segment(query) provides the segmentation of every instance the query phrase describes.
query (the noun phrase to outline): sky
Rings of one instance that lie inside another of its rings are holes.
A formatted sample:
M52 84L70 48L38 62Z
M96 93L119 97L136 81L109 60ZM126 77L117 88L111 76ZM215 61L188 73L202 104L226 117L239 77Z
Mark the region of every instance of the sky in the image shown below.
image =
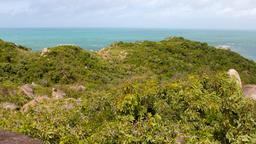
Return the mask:
M174 28L197 29L256 29L256 0L0 0L0 27L115 27L150 28Z

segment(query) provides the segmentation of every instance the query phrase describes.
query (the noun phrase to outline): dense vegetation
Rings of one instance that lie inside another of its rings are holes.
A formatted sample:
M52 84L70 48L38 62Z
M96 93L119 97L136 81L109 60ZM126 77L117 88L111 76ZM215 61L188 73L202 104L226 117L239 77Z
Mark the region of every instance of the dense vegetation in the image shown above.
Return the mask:
M14 103L20 107L32 100L18 90L21 85L34 82L35 95L46 95L51 96L51 89L56 87L62 90L67 94L64 99L46 101L37 105L26 112L19 110L12 111L0 108L0 128L22 133L42 140L47 143L177 143L183 140L187 143L256 143L256 103L250 99L243 97L240 87L226 75L226 71L231 68L237 69L240 73L244 83L256 83L256 63L228 50L219 49L209 46L205 43L191 41L181 38L174 37L157 42L146 41L131 43L121 42L115 43L97 52L88 51L76 46L60 46L49 48L49 52L42 56L40 52L34 52L27 48L0 40L0 104L5 102ZM85 91L78 91L73 88L77 85L85 85Z

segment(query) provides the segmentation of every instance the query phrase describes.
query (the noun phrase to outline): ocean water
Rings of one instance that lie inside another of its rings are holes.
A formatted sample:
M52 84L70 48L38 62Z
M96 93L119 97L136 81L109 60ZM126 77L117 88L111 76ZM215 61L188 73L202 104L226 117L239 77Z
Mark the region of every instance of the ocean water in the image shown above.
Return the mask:
M205 42L213 46L220 46L229 48L233 50L250 59L256 60L256 31L226 30L196 30L174 29L149 29L127 28L22 28L16 29L4 28L0 28L0 39L13 42L31 48L36 51L42 49L46 47L50 47L55 46L59 44L73 44L78 45L83 48L90 50L99 50L109 45L114 42L121 41L125 41L129 42L138 41L148 40L157 41L161 40L170 36L181 36L185 38L198 41Z

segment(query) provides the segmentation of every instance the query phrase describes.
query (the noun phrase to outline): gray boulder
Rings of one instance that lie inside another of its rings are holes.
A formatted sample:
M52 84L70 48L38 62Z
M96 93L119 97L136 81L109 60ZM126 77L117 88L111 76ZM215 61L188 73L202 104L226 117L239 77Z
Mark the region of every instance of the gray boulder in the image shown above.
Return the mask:
M31 98L35 97L34 96L34 93L33 86L29 84L26 84L20 87L21 92L25 94L27 96Z
M81 92L85 91L85 87L83 85L79 85L77 88L78 91Z
M29 102L24 105L23 106L21 109L22 112L28 112L29 110L30 109L31 109L37 106L37 105L46 101L50 99L49 98L48 96L39 96L35 98Z
M236 81L238 85L242 88L242 84L240 76L238 72L234 69L230 69L228 72L228 75Z
M7 102L1 104L1 108L8 110L17 110L19 108L16 104Z
M243 86L243 93L245 97L248 97L254 100L256 100L256 85L247 85Z
M24 135L16 133L0 130L0 144L43 144L43 142L37 139L34 139Z
M250 85L252 84L242 86L242 83L238 72L234 69L230 69L228 72L228 75L236 81L238 85L242 88L243 92L243 95L246 97L250 98L254 100L256 100L256 85Z
M76 91L81 92L85 91L86 87L85 89L85 86L81 85L77 85L73 86L70 88Z
M66 95L66 93L61 90L54 88L52 90L52 95L53 99L63 99Z
M50 52L48 48L44 48L42 51L40 56L45 56Z

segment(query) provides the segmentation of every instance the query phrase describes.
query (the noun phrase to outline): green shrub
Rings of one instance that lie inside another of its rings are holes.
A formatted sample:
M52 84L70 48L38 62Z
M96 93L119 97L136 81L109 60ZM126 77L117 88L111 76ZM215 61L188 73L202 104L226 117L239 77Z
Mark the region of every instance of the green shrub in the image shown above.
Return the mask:
M42 140L46 143L59 143L63 144L80 143L174 143L179 139L183 139L188 143L254 143L256 139L256 123L255 102L250 99L244 97L241 90L234 81L230 80L225 74L228 69L235 68L240 72L244 83L256 83L256 63L230 51L216 49L204 43L190 41L183 38L174 37L157 42L148 41L131 43L123 42L116 43L99 52L90 52L75 46L61 46L49 48L50 52L44 56L40 56L40 53L31 51L26 48L8 42L0 41L0 104L4 102L12 102L21 107L30 100L18 92L6 96L1 93L11 90L18 90L19 86L26 83L35 83L34 90L37 96L46 95L50 97L53 86L66 92L66 97L61 100L50 100L36 105L26 113L19 111L11 111L0 108L0 128L22 133ZM81 84L86 87L84 91L78 91L73 87Z

